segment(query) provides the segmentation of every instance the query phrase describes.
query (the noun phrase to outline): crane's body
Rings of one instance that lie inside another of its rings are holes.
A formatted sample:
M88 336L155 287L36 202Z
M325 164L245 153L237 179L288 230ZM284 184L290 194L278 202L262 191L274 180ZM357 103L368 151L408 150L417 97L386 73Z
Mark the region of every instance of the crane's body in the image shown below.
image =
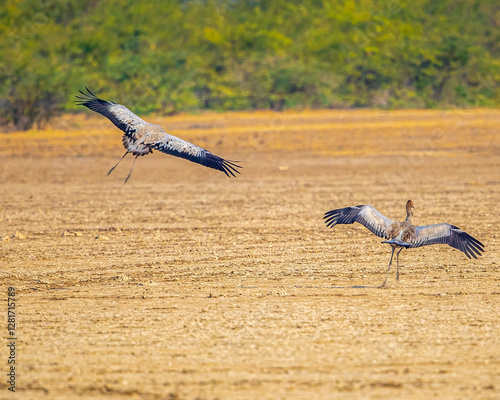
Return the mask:
M446 223L424 226L415 226L412 221L413 213L413 202L409 199L406 205L407 218L402 222L393 221L383 215L370 205L362 205L340 209L331 210L325 214L324 218L328 227L333 227L338 224L350 224L357 222L363 225L376 235L385 239L382 243L388 243L392 248L391 257L385 280L380 287L385 287L392 262L394 252L397 248L397 280L399 280L399 254L404 249L413 248L435 244L447 244L465 253L468 258L477 258L484 250L484 245L479 241L457 227Z
M136 115L123 105L100 99L87 89L87 93L79 92L85 97L75 96L79 99L76 104L82 105L108 118L117 128L121 129L124 133L122 140L124 146L127 151L117 164L108 172L108 175L112 172L123 158L130 153L136 156L129 174L125 180L126 183L131 175L133 166L137 157L147 155L151 153L155 150L178 157L183 158L195 163L224 172L228 177L233 176L240 171L236 169L241 167L231 161L225 160L206 150L165 132L161 126L147 122Z

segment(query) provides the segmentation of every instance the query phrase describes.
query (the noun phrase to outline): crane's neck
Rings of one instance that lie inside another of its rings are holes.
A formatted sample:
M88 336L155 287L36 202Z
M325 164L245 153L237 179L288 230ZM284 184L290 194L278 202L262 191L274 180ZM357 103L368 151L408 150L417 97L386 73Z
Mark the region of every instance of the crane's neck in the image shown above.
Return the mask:
M407 214L405 222L407 224L412 225L412 220L413 214L411 210L412 210L413 206L413 202L411 200L408 200L407 204L406 202L406 212Z
M411 224L412 225L413 224L412 219L412 215L413 217L411 210L407 210L407 215L405 221L405 223Z

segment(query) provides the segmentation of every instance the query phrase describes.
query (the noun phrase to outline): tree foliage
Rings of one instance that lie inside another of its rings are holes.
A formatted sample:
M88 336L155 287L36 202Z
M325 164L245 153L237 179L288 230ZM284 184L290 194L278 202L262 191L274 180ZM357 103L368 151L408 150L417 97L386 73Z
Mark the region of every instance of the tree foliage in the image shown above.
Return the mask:
M284 0L151 0L147 2L128 0L0 0L0 116L13 125L26 130L35 123L41 125L58 109L74 109L73 97L78 89L87 86L104 98L121 102L139 113L157 112L162 114L203 109L228 110L255 109L382 107L386 108L495 106L500 103L500 7L496 0L413 0L306 0L299 2Z

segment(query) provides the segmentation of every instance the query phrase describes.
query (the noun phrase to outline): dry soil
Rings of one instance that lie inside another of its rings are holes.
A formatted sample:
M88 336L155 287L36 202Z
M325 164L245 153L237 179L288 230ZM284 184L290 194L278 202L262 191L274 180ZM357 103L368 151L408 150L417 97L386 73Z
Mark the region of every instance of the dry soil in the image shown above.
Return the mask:
M58 119L46 130L0 135L0 289L6 301L8 287L16 288L16 394L7 391L7 303L0 312L2 330L0 399L130 399L500 399L500 258L499 254L500 146L500 112L492 110L452 111L344 111L236 113L150 118L172 133L243 165L237 178L159 153L138 159L130 182L122 184L133 158L126 159L109 177L105 173L123 155L120 133L105 117L72 114ZM399 284L392 270L386 289L378 289L386 271L391 249L358 223L327 229L322 219L324 212L337 208L369 203L391 219L403 220L406 200L414 200L416 225L451 222L483 242L487 251L477 261L446 245L430 246L402 252Z

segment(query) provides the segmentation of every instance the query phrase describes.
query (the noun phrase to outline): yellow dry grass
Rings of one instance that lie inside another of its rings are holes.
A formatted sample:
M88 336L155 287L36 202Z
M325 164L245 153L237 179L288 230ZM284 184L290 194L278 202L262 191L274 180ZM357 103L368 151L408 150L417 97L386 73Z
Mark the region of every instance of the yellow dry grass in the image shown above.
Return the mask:
M149 117L149 121L163 126L167 132L205 146L224 144L225 148L248 147L266 151L278 150L316 152L326 155L389 155L407 151L415 153L438 152L438 155L449 155L450 150L465 147L475 147L475 142L469 133L480 131L482 142L488 144L494 140L496 128L500 120L500 112L493 110L461 110L447 111L425 110L399 111L350 110L346 111L311 111L278 113L267 111L248 113L237 112L224 114L210 113L199 115L184 115L169 117ZM5 144L0 151L0 155L21 155L36 154L42 156L77 156L103 155L110 151L121 147L120 132L102 116L78 114L64 116L54 121L46 130L40 131L15 132L4 136ZM393 140L399 138L408 140Z

